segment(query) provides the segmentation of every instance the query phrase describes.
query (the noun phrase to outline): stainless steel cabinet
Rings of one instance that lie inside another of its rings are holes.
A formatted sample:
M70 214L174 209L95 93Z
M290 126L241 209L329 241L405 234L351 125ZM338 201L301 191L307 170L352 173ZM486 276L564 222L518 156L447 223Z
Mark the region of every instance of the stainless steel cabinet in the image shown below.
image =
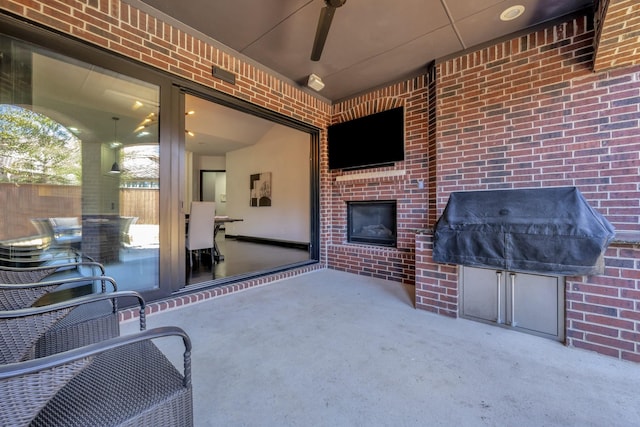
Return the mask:
M463 266L461 270L461 317L492 323L560 341L564 341L564 281L562 277L496 270Z

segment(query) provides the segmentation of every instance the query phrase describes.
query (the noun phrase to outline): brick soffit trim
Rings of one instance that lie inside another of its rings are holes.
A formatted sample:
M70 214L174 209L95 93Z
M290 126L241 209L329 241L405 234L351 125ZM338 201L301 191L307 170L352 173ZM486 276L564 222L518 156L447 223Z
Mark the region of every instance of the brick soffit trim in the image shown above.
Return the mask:
M597 6L595 15L596 35L594 42L595 53L594 58L594 71L598 72L620 67L640 64L640 3L636 0L599 0Z

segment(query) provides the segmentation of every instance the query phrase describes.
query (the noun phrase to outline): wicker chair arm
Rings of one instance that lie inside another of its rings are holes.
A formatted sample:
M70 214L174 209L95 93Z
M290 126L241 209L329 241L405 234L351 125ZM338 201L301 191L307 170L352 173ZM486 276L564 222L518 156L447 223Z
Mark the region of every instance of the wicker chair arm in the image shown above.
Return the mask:
M145 311L146 305L144 299L139 292L127 290L129 291L120 291L107 293L93 294L83 296L52 304L5 311L0 311L0 319L6 319L31 316L64 309L102 300L130 297L137 298L140 306L140 316L141 330L146 329L146 322ZM114 303L114 310L117 310L116 305Z
M191 340L185 331L179 327L169 326L164 327L159 327L131 334L124 335L100 342L38 359L34 359L22 362L0 365L0 381L18 376L32 374L45 369L50 369L61 365L68 364L81 359L95 356L104 352L121 346L146 340L151 340L164 337L173 336L181 337L185 348L184 355L184 370L185 386L191 386Z
M0 283L0 290L5 289L25 289L51 286L75 283L81 283L97 281L101 281L102 293L106 292L106 284L107 282L111 284L114 292L118 290L116 281L111 277L103 275L98 276L86 276L66 278L56 280L52 280L29 283L15 284L8 284Z
M89 258L87 261L77 261L60 263L45 265L36 266L30 267L23 267L1 266L0 269L17 272L27 272L45 270L49 270L53 269L54 272L60 270L61 268L80 267L94 267L100 270L102 275L106 274L106 271L104 265Z

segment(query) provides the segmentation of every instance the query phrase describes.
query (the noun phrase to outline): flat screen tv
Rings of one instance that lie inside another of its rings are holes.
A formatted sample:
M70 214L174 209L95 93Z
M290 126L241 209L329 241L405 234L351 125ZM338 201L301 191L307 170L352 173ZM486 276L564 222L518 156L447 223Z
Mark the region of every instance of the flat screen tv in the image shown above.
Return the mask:
M357 169L369 167L381 166L404 160L404 107L399 107L392 109L344 122L328 126L328 145L329 169Z

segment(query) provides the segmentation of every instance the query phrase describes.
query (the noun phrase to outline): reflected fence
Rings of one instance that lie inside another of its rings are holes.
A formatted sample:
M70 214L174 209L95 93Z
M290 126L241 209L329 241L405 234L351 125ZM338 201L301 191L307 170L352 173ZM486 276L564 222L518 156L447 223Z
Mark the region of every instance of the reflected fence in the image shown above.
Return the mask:
M82 212L82 187L44 184L26 184L0 183L0 205L3 211L0 217L0 241L20 239L42 235L44 231L37 224L44 218L76 218L81 225L82 219L88 216L92 217L113 215L113 212ZM135 225L142 226L158 226L159 190L147 188L124 188L119 190L119 205L116 209L116 216L124 218L136 218Z

